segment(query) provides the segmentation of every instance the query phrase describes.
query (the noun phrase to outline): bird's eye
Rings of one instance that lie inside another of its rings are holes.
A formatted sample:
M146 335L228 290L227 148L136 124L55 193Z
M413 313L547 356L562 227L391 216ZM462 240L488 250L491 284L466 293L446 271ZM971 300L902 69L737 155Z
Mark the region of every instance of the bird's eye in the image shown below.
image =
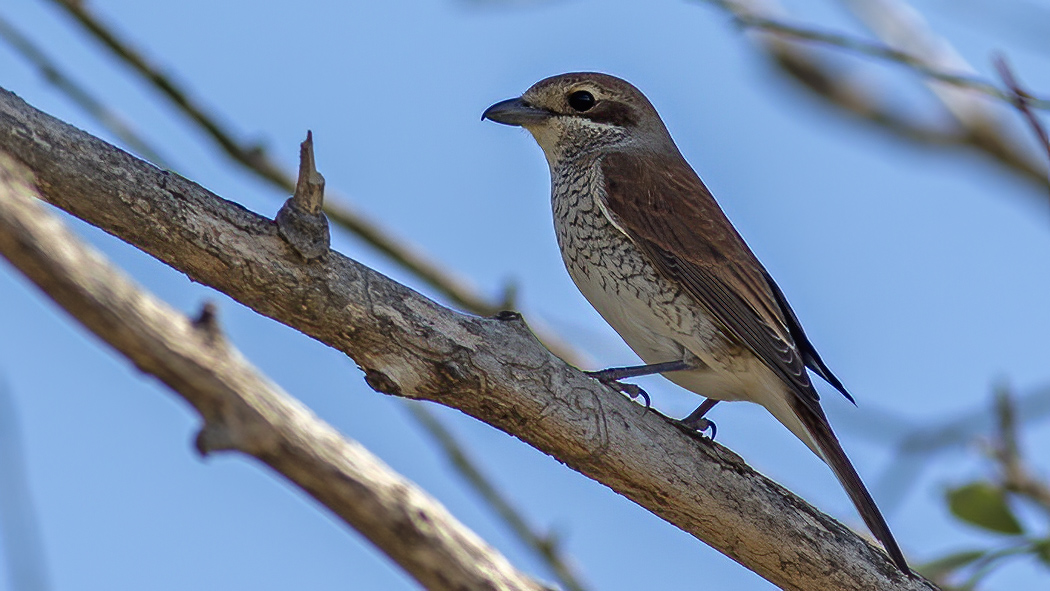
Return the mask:
M569 95L568 100L569 105L576 111L583 112L588 110L593 107L596 101L593 95L589 92L584 90L580 90Z

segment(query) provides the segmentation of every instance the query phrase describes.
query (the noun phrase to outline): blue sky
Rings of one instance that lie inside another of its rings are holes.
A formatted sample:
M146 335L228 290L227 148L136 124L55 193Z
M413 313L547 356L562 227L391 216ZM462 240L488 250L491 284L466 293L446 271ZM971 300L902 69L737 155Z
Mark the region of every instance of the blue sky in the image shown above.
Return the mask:
M856 409L826 388L826 408L853 460L880 499L895 493L873 485L893 481L894 454L867 434L876 418L891 412L901 423L931 426L987 406L993 385L1006 382L1023 394L1047 385L1050 210L1040 193L973 155L916 148L830 112L772 72L723 13L688 1L565 1L496 9L475 1L254 3L98 1L90 5L247 138L257 139L290 169L307 128L314 131L318 162L330 189L348 196L356 207L494 296L508 280L519 285L521 308L585 352L594 368L635 363L635 357L575 290L562 266L552 231L546 161L526 132L478 120L487 105L517 95L543 76L593 69L627 78L649 95L681 148L787 295L821 354L859 400ZM0 266L0 371L17 411L48 570L55 588L413 589L414 582L313 502L259 465L236 456L199 459L191 448L197 422L187 406L73 323L8 267ZM397 400L370 391L348 358L248 310L93 228L71 220L78 231L148 288L187 314L215 299L232 341L261 369L331 423L429 491L522 569L550 578L460 482ZM696 587L698 575L717 589L768 590L771 585L633 504L492 428L452 411L438 409L480 463L536 526L554 529L593 589ZM274 215L284 197L238 169L48 3L20 0L0 7L0 14L34 37L72 75L136 125L180 173L263 215ZM829 470L759 407L740 403L716 408L720 440L766 474L858 530L864 529ZM987 473L976 447L935 458L886 514L906 554L918 560L993 540L951 520L943 506L943 489ZM975 21L968 12L930 0L917 4L985 75L991 50L1004 49L1031 88L1050 90L1047 46L995 20ZM108 133L52 88L5 44L0 43L0 83L36 107L112 141ZM336 231L334 248L422 291L429 290L353 238ZM683 417L698 400L664 380L643 381L664 413ZM1017 564L993 576L994 587L1030 588L1048 574L1034 565ZM798 17L849 30L857 28L832 5L798 6ZM1024 444L1045 474L1050 430L1038 422L1026 430ZM891 69L874 69L873 77L904 85L911 79Z

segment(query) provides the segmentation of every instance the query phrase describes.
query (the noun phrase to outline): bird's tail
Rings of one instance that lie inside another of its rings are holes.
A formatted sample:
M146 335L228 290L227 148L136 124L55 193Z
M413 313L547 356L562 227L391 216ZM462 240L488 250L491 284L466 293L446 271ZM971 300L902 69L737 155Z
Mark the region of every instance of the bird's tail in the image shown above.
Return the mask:
M823 412L819 407L815 409L799 402L796 411L797 416L819 450L819 454L829 466L845 490L870 531L881 542L892 561L906 574L912 574L905 558L875 502L840 444Z

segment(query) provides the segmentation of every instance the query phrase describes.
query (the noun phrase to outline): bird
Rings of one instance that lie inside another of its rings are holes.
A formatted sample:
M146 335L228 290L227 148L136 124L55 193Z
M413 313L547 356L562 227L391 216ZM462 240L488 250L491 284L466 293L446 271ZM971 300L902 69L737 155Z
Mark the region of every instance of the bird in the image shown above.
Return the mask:
M682 422L700 430L710 425L703 416L719 401L746 400L762 405L830 467L871 532L882 544L893 563L905 574L912 573L887 523L832 430L809 372L814 372L853 403L852 396L819 356L780 288L742 238L678 148L655 108L642 92L625 80L604 73L582 72L556 75L535 83L519 97L497 102L484 111L482 119L526 129L541 147L549 166L555 233L567 272L587 300L645 364L588 373L624 393L649 397L639 388L619 380L657 373L706 400Z

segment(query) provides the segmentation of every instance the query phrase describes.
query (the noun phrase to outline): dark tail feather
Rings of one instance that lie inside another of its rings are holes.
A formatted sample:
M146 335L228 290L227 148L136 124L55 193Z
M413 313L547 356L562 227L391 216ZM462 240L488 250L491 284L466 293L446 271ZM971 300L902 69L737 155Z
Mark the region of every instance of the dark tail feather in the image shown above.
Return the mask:
M911 571L903 555L886 522L860 477L845 453L822 411L800 404L797 414L819 447L825 460L851 499L863 520L872 533L883 545L890 558L902 572L911 576Z

